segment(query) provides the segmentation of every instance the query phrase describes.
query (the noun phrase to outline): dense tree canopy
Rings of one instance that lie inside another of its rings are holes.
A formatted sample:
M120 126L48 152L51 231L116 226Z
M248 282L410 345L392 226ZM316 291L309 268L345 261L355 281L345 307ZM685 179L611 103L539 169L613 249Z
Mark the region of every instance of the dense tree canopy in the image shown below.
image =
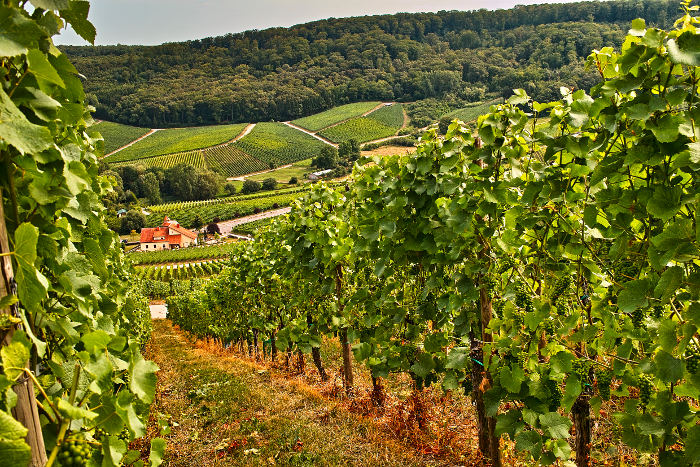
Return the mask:
M207 123L285 120L312 114L336 105L363 100L416 100L434 97L473 100L482 98L485 92L508 96L513 88L523 88L537 99L555 99L560 85L586 89L595 83L595 76L583 69L582 60L591 50L622 41L629 21L639 16L662 28L679 11L677 2L652 0L518 6L510 10L403 14L324 20L293 27L251 31L195 41L149 46L64 47L66 53L87 78L86 88L100 118L152 127Z

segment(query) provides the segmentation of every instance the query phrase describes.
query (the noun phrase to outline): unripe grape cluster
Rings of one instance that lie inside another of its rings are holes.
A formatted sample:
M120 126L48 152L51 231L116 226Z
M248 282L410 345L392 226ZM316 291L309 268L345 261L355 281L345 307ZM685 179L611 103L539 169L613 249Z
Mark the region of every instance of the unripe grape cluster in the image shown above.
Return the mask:
M700 365L700 353L695 345L690 344L685 351L686 367L687 371L692 374L696 374Z
M603 369L596 371L596 378L598 390L600 395L603 400L610 400L610 389L613 373L610 369Z
M502 274L504 273L515 266L515 262L512 257L508 256L506 256L500 260L497 271L498 274Z
M532 311L534 310L532 297L522 282L518 282L516 285L516 295L515 299L516 306L523 309L528 312Z
M643 408L647 406L650 400L653 387L651 380L648 375L640 375L638 378L637 385L639 389L639 398L641 405Z
M578 378L582 384L590 383L590 369L591 367L590 362L584 359L575 359L572 365L572 371Z
M57 457L58 464L62 466L69 467L73 466L78 467L86 466L91 456L91 450L89 446L86 442L77 440L67 440L62 444Z
M640 329L644 327L644 321L645 313L643 309L637 308L632 312L631 317L633 326L637 329Z
M561 402L563 395L558 383L554 380L548 379L545 381L545 385L549 393L549 397L548 401L549 405L549 411L553 412L557 410Z
M551 297L551 302L556 303L559 298L567 291L571 284L571 277L567 275L557 280L554 286Z

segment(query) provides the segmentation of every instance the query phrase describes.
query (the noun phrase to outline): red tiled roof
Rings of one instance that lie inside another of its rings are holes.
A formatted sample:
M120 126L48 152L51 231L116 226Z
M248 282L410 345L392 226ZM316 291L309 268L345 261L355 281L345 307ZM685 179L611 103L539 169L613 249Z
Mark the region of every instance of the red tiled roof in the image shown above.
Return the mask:
M144 228L141 230L140 243L160 243L181 244L182 235L191 239L197 239L197 234L180 226L177 222L170 220L166 215L162 226L154 228ZM179 234L169 235L169 229L175 230ZM153 237L164 237L157 240Z
M196 239L197 238L197 234L189 230L179 226L179 224L175 225L177 226L171 225L170 224L170 228L178 232L183 235L192 239Z

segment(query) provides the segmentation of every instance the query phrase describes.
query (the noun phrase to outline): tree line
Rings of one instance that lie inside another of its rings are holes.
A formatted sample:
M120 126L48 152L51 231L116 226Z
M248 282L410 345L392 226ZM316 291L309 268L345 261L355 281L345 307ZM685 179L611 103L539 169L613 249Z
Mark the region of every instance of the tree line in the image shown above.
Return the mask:
M210 123L287 120L315 113L345 103L366 100L392 100L413 101L427 98L456 99L465 102L481 100L487 94L509 95L513 88L523 88L538 100L556 99L555 90L562 86L587 89L595 83L595 76L580 64L588 51L619 42L626 32L626 23L639 16L663 28L679 9L675 1L643 1L582 2L562 5L521 6L508 10L384 15L318 21L289 28L275 28L157 46L62 47L86 79L85 83L89 101L97 108L96 117L147 127L161 127Z

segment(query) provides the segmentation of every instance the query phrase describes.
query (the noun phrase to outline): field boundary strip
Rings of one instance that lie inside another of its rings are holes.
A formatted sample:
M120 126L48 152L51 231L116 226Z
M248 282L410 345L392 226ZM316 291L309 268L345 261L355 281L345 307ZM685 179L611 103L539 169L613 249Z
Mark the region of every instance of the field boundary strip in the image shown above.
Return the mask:
M338 148L338 144L334 143L331 141L315 133L298 126L294 124L289 121L285 122L281 122L289 127L307 134L333 147ZM357 118L356 116L352 118Z
M100 159L104 159L128 147L129 147L138 142L158 131L160 131L160 129L152 129L144 135L119 148L101 157ZM152 157L156 157L158 156L154 156Z

